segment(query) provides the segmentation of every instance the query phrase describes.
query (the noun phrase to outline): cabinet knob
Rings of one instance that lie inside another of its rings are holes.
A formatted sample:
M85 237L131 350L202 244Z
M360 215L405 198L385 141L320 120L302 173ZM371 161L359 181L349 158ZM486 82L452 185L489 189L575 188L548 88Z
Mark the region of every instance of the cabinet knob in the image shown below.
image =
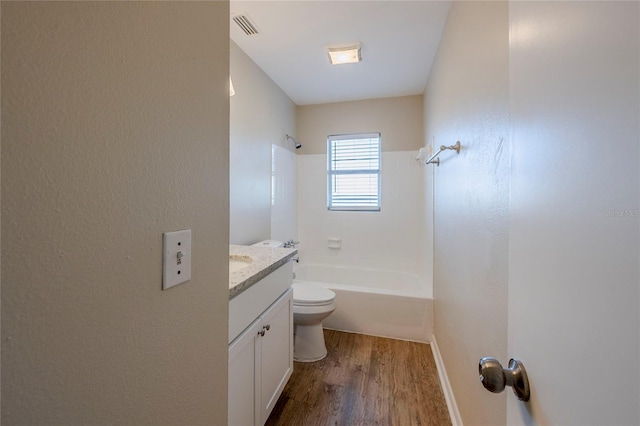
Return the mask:
M266 331L270 330L270 324L265 324L267 325L263 326L263 330L264 329L268 330Z
M259 331L258 332L257 334L261 336L264 336L265 334L265 330L263 329Z

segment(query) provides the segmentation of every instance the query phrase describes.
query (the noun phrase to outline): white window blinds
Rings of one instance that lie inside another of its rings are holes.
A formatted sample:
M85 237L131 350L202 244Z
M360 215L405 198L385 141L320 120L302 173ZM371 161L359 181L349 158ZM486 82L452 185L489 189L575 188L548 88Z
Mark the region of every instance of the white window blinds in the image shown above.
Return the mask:
M379 133L369 133L367 134L338 135L328 136L328 166L327 205L329 210L355 210L380 211L380 168L381 146Z

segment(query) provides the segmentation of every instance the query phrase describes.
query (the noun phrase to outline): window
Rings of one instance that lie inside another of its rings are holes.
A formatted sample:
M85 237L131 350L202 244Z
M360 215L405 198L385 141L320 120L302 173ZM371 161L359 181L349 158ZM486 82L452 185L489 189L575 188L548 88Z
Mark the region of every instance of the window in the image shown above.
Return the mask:
M380 133L368 133L364 134L336 135L329 136L327 141L328 165L327 206L329 210L368 211L380 211L380 154L381 150Z

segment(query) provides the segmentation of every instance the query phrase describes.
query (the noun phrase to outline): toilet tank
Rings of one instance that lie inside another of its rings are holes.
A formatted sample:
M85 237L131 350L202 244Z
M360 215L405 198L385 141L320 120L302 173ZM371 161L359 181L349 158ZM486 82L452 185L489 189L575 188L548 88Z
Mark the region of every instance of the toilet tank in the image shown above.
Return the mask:
M274 248L283 247L284 245L285 244L281 241L275 240L266 240L259 242L251 245L257 247L257 246Z

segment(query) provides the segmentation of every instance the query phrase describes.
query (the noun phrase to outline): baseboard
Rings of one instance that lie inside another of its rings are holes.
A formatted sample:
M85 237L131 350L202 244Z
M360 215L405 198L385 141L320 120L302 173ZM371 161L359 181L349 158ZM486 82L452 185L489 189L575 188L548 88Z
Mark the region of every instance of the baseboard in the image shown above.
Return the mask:
M433 335L431 339L431 347L441 384L451 420L452 426L463 426L462 420L455 399L444 365L436 340L435 335Z
M388 335L377 333L379 334L373 333L369 333L361 331L347 330L341 328L333 327L328 327L323 324L323 329L341 332L346 333L363 335L367 336L384 338L388 339L404 341L425 344L430 344L430 340L420 339L421 340Z

